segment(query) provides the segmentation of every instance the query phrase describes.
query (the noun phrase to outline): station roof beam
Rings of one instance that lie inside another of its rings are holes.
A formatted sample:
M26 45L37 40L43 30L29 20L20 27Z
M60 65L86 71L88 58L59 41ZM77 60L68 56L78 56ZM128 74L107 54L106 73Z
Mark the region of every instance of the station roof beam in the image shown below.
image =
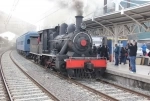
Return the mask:
M133 19L135 19L136 21L141 22L146 20L150 20L150 11L149 8L150 8L150 3L130 8L124 9L124 11L126 15L123 15L121 14L121 11L117 11L112 13L104 14L105 15L99 16L94 18L96 21L101 22L101 24L103 24L104 26L113 26L113 24L116 24L119 25L119 24L128 24L128 23L133 23L136 22ZM93 22L91 19L88 19L84 21L87 24L87 28L89 28L99 26L99 24L95 22ZM129 18L132 17L133 19ZM127 17L126 15L128 15ZM130 17L128 17L129 15Z
M114 34L114 32L118 32L118 35L119 37L133 34L145 32L148 32L150 28L149 21L150 23L150 12L149 7L150 9L150 3L146 3L148 4L139 5L135 7L123 9L123 14L122 11L117 11L109 13L107 13L103 15L94 17L94 21L91 20L93 19L88 19L84 20L87 26L87 30L91 30L91 31L98 30L100 30L101 33L99 34L104 35L110 36L110 34ZM109 31L104 31L107 29ZM117 30L117 31L115 30L116 28ZM108 35L106 34L109 33ZM92 30L90 29L94 29Z

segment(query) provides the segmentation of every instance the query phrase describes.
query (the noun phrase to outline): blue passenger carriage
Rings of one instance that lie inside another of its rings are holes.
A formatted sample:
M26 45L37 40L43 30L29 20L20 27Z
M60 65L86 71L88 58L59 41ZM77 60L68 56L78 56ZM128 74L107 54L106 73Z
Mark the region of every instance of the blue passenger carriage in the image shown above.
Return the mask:
M32 32L34 31L30 32L32 31L28 32L17 38L16 43L16 45L17 51L25 56L28 56L30 51L30 37L33 36L38 36L38 33L36 32Z

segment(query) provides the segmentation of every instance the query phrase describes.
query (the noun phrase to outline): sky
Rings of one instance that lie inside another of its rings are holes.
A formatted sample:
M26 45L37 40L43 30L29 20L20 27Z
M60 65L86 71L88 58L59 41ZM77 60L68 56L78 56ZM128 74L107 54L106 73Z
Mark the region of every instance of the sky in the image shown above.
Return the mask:
M10 15L12 15L30 23L34 24L35 25L41 24L48 16L58 15L60 15L56 13L63 13L63 15L58 17L66 16L68 16L64 18L68 19L74 16L75 14L76 13L72 10L70 10L71 0L0 0L0 11L2 11ZM94 11L97 9L103 8L104 2L103 0L78 0L84 2L84 14L85 16ZM123 1L121 0L108 0L108 4L109 5L111 6L112 2L111 4L109 1ZM65 6L61 6L61 4L70 5L66 7ZM139 0L142 1L150 1L150 0ZM140 1L138 0L131 0L134 1ZM98 11L101 12L103 11ZM67 13L64 13L65 12Z
M42 18L42 14L43 14L50 9L50 8L54 6L52 2L51 4L48 0L0 0L0 10L8 14L10 14L23 20L29 22L33 24L38 20L41 18Z
M10 32L5 32L1 34L0 33L0 37L6 38L7 36L8 38L9 41L14 40L12 39L16 37L16 35L14 33Z
M57 17L62 18L58 20L60 20L63 19L60 23L64 21L69 19L71 23L71 19L72 20L75 13L73 10L70 10L71 0L0 0L0 10L10 15L12 15L21 19L28 22L38 26L44 24L42 23L48 20L50 16L51 19L53 19L53 16L56 21L55 16L57 19ZM79 0L84 2L84 15L86 16L94 11L96 12L96 8L97 9L103 8L104 2L104 0ZM108 7L109 6L113 5L109 1L123 1L121 0L108 0ZM61 4L70 5L68 6L61 6ZM103 12L102 10L100 11L100 10L97 12ZM135 1L139 1L137 0L132 0ZM49 20L49 21L53 21L54 20ZM146 1L150 1L150 0L146 0ZM57 16L60 15L61 13L61 16ZM143 0L139 0L141 1Z
M27 22L37 26L37 30L39 30L45 28L49 28L62 23L65 22L69 23L73 23L75 22L75 18L74 17L76 14L76 12L72 7L73 4L71 0L0 0L0 11L2 11L8 14L9 15L8 18L12 16L16 17ZM102 14L103 10L99 10L102 9L104 5L104 1L102 0L80 0L84 2L83 5L83 16L85 16L85 18L91 18L93 15L96 16L100 14ZM120 0L109 0L108 5L110 8L113 4L113 3L109 1L122 1ZM7 19L5 22L6 22L9 20ZM146 1L150 1L150 0L146 0ZM133 0L135 1L137 0ZM141 1L143 0L139 0ZM93 13L94 12L96 13Z

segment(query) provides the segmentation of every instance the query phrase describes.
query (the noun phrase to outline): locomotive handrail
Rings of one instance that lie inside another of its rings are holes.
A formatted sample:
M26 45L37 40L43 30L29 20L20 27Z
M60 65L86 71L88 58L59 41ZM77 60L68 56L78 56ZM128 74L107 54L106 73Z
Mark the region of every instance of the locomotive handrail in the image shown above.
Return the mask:
M41 54L31 52L29 52L29 53L41 56L43 55Z
M73 59L89 59L87 60L92 59L100 59L107 60L107 58L103 57L69 57L68 59L64 59L64 61L65 61Z
M104 57L69 57L69 59L107 59Z
M49 42L52 41L64 40L72 40L70 39L56 39L54 40L49 40Z

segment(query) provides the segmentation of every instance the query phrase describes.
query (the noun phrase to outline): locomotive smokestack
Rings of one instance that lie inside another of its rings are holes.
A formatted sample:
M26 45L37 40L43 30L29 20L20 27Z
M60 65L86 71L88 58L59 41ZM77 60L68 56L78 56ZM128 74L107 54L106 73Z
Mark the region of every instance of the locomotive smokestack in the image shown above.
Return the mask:
M76 32L79 32L81 27L82 19L83 21L83 16L75 16L76 20Z

